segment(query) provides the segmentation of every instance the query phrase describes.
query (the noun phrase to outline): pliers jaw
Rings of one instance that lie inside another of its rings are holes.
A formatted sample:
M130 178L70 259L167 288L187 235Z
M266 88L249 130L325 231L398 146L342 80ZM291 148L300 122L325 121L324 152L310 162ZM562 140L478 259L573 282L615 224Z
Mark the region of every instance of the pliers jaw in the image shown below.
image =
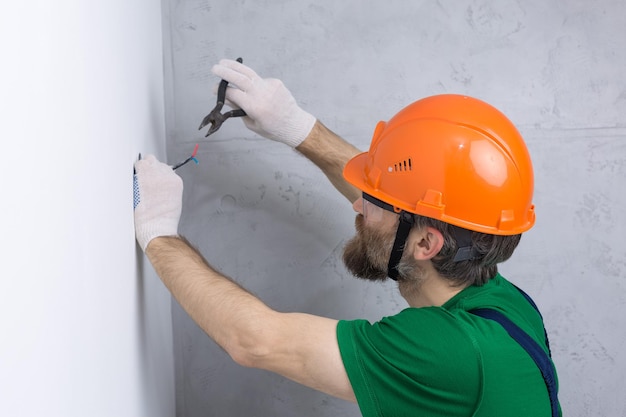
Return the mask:
M220 128L221 124L218 124L214 122L211 122L211 124L212 124L207 133L205 136L206 137L207 137L214 133ZM200 127L199 130L201 129Z
M226 90L228 86L228 81L222 79L219 85L218 91L217 104L213 109L202 121L198 129L201 129L211 123L211 127L205 136L205 138L219 130L224 121L231 117L241 117L246 116L245 110L239 109L232 110L222 114L221 111L225 103ZM238 58L237 61L241 63L243 58Z
M232 110L222 114L221 110L225 102L219 100L216 106L202 121L199 127L199 130L211 123L209 130L205 136L206 137L214 133L220 128L224 121L231 117L241 117L246 116L245 110L239 109ZM221 83L225 83L224 79Z
M204 137L207 137L215 132L220 128L222 124L225 119L221 113L221 109L225 102L218 100L218 102L214 109L203 119L198 129L200 130L209 124L212 124L208 132ZM223 79L220 84L225 83Z

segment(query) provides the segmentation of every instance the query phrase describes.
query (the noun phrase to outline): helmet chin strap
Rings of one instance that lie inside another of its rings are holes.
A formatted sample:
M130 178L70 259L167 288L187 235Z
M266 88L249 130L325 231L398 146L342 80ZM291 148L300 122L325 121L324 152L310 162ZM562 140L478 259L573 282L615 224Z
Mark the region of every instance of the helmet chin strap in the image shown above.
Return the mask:
M396 234L388 265L388 276L395 281L397 281L399 275L398 266L402 256L407 238L414 223L414 215L405 211L401 211L400 214L399 224L397 229Z
M398 266L403 254L405 244L411 229L415 222L414 215L405 211L401 211L400 214L399 224L388 264L388 276L396 282L399 277ZM458 262L468 260L473 260L479 258L479 252L472 244L472 231L458 226L449 225L457 243L457 251L452 262Z

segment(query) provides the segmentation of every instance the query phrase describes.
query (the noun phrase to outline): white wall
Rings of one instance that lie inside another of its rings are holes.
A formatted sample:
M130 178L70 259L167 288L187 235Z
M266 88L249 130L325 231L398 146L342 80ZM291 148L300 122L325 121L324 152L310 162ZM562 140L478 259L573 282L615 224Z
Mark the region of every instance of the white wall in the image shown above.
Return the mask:
M0 8L0 153L2 157L0 229L4 237L0 269L0 339L0 416L174 416L174 383L170 299L134 242L132 203L132 165L139 152L164 155L165 144L161 8L159 2L110 0L92 1L55 1L3 2Z
M377 121L388 118L409 102L427 95L450 92L474 95L502 109L519 127L528 143L535 165L537 226L524 237L515 257L501 268L505 275L532 294L542 309L553 340L553 350L561 381L561 400L566 416L626 416L622 385L626 369L626 293L626 191L626 78L626 3L622 0L475 0L464 2L403 1L170 1L174 98L167 105L174 123L167 137L172 159L182 159L202 136L195 128L213 105L211 66L222 57L241 57L262 75L282 78L301 104L334 130L365 149ZM236 121L231 121L200 147L200 166L180 170L187 184L182 229L199 246L208 259L278 309L305 311L337 318L363 317L376 320L405 306L393 286L366 285L349 277L340 262L341 246L353 233L353 211L310 164L290 149L258 138ZM358 415L358 408L267 373L238 367L176 307L174 323L179 415L331 416Z

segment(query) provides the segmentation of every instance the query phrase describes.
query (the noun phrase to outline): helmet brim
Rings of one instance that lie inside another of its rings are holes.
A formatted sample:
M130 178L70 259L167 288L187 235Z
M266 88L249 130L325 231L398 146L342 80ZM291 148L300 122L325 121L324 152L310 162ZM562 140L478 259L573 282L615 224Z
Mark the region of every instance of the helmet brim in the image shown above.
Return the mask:
M373 191L371 186L367 184L365 176L365 169L368 156L366 151L355 156L347 162L343 170L343 177L349 184L369 194Z

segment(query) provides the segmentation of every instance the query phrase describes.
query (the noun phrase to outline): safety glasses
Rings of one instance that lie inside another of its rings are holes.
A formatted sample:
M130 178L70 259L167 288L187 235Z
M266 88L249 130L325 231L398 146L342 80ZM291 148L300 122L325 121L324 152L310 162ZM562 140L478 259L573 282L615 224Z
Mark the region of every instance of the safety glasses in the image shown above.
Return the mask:
M377 222L382 220L384 211L388 211L394 213L396 213L393 206L364 192L362 193L363 205L363 215L367 221L372 222Z

